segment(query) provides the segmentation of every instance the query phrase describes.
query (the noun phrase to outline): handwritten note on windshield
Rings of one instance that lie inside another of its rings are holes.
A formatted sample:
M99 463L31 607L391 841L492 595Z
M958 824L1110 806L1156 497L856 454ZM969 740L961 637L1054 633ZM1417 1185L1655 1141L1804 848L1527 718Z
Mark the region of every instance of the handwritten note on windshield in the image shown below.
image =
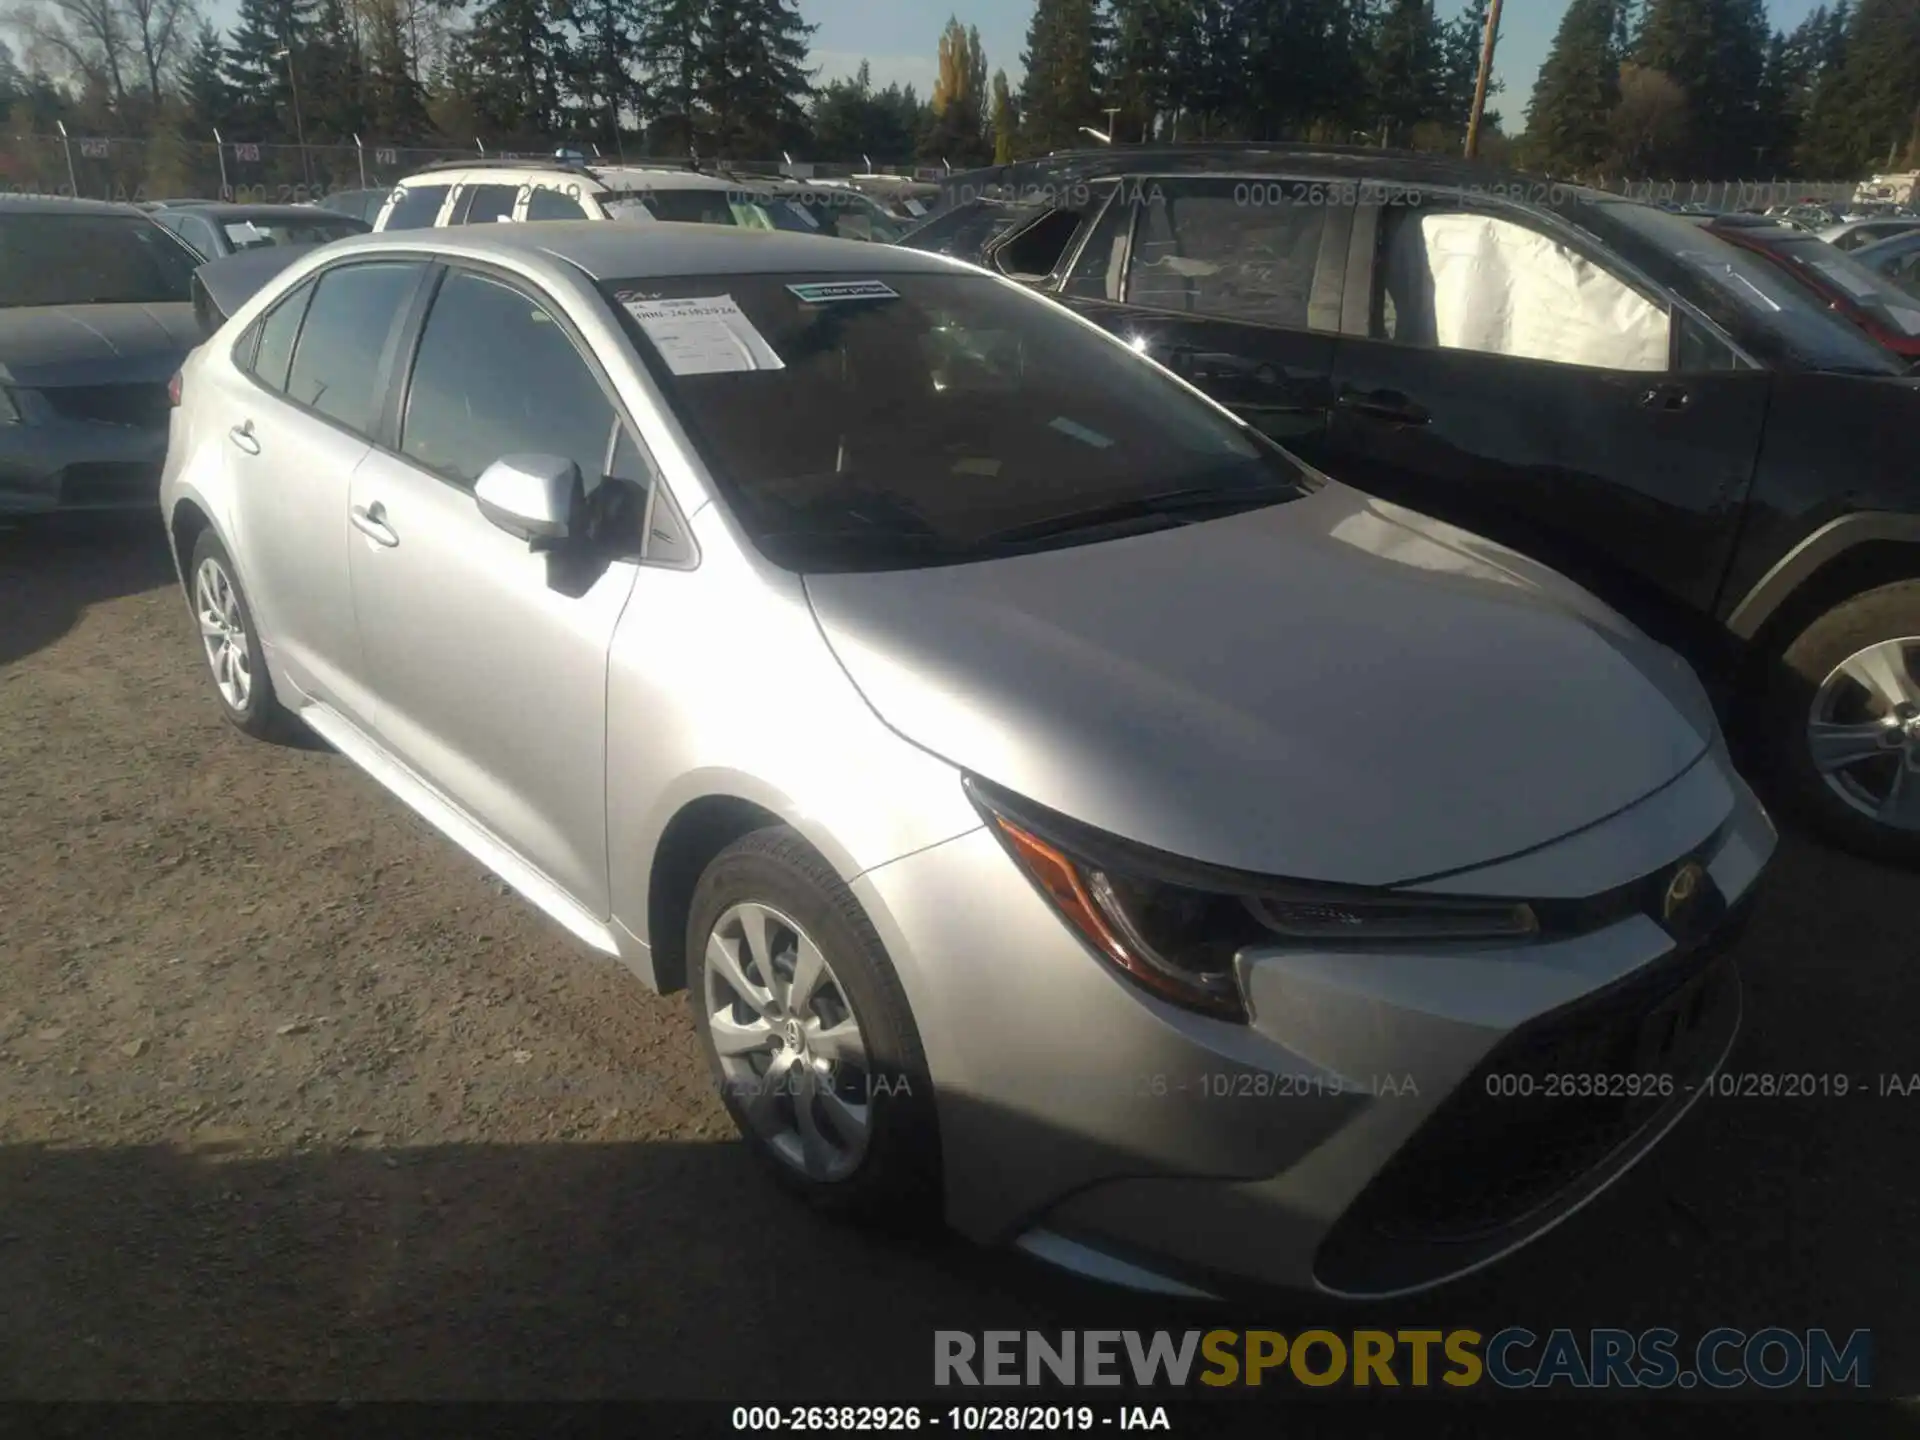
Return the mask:
M692 375L784 369L784 363L728 294L716 296L622 302L675 375Z

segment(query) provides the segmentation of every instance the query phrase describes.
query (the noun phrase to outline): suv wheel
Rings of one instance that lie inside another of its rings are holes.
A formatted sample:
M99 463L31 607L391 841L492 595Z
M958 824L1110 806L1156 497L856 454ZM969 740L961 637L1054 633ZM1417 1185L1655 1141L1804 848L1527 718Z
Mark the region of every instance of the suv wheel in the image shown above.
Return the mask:
M228 721L254 738L269 738L283 733L289 716L277 701L257 631L231 559L210 529L198 536L190 561L188 587L190 602L216 694Z
M1920 581L1902 581L1855 596L1815 620L1786 647L1768 703L1771 746L1786 797L1809 820L1837 842L1879 859L1920 860Z
M700 878L693 898L688 928L689 990L697 1031L724 1102L748 1146L780 1181L823 1208L915 1224L938 1215L938 1141L931 1086L916 1028L895 972L867 917L832 868L794 832L780 826L751 833L721 853Z

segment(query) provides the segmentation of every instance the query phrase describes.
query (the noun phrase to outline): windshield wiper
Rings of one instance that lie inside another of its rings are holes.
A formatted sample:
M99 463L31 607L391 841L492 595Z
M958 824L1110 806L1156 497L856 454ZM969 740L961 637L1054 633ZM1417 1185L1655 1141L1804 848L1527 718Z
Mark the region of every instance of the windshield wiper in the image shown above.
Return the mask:
M1209 512L1223 513L1277 503L1300 496L1300 486L1272 483L1255 486L1212 486L1190 487L1129 499L1010 527L981 537L980 544L998 546L1050 539L1081 532L1142 522L1192 523L1200 518L1215 518Z

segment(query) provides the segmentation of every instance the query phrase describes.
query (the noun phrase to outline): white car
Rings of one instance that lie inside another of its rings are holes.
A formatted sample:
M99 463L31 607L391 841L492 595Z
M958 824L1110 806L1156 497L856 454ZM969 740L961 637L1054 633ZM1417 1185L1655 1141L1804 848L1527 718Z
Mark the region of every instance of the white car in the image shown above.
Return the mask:
M559 159L547 161L495 160L456 161L432 166L396 183L372 226L376 232L485 223L557 220L665 220L808 232L817 229L776 198L770 188L735 177L661 165L642 167L597 167Z

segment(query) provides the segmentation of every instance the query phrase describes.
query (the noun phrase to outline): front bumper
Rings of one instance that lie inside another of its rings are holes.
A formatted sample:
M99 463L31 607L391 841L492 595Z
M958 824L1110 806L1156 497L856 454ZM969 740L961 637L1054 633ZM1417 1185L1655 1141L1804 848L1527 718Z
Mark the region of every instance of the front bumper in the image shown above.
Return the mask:
M942 1131L949 1221L976 1240L1024 1246L1107 1277L1170 1277L1203 1294L1252 1281L1360 1296L1406 1293L1470 1272L1547 1231L1620 1175L1680 1117L1731 1046L1740 1013L1730 947L1776 838L1764 813L1717 748L1662 792L1569 840L1434 887L1486 894L1482 877L1524 875L1531 889L1491 892L1570 897L1606 890L1697 852L1729 907L1726 922L1684 944L1644 913L1568 939L1513 950L1416 954L1290 951L1241 957L1253 1023L1234 1025L1182 1012L1146 996L1085 951L983 830L868 872L854 886L894 957L923 1035Z
M76 512L152 510L158 503L161 475L168 443L168 430L98 423L57 423L0 427L0 515L21 516Z

